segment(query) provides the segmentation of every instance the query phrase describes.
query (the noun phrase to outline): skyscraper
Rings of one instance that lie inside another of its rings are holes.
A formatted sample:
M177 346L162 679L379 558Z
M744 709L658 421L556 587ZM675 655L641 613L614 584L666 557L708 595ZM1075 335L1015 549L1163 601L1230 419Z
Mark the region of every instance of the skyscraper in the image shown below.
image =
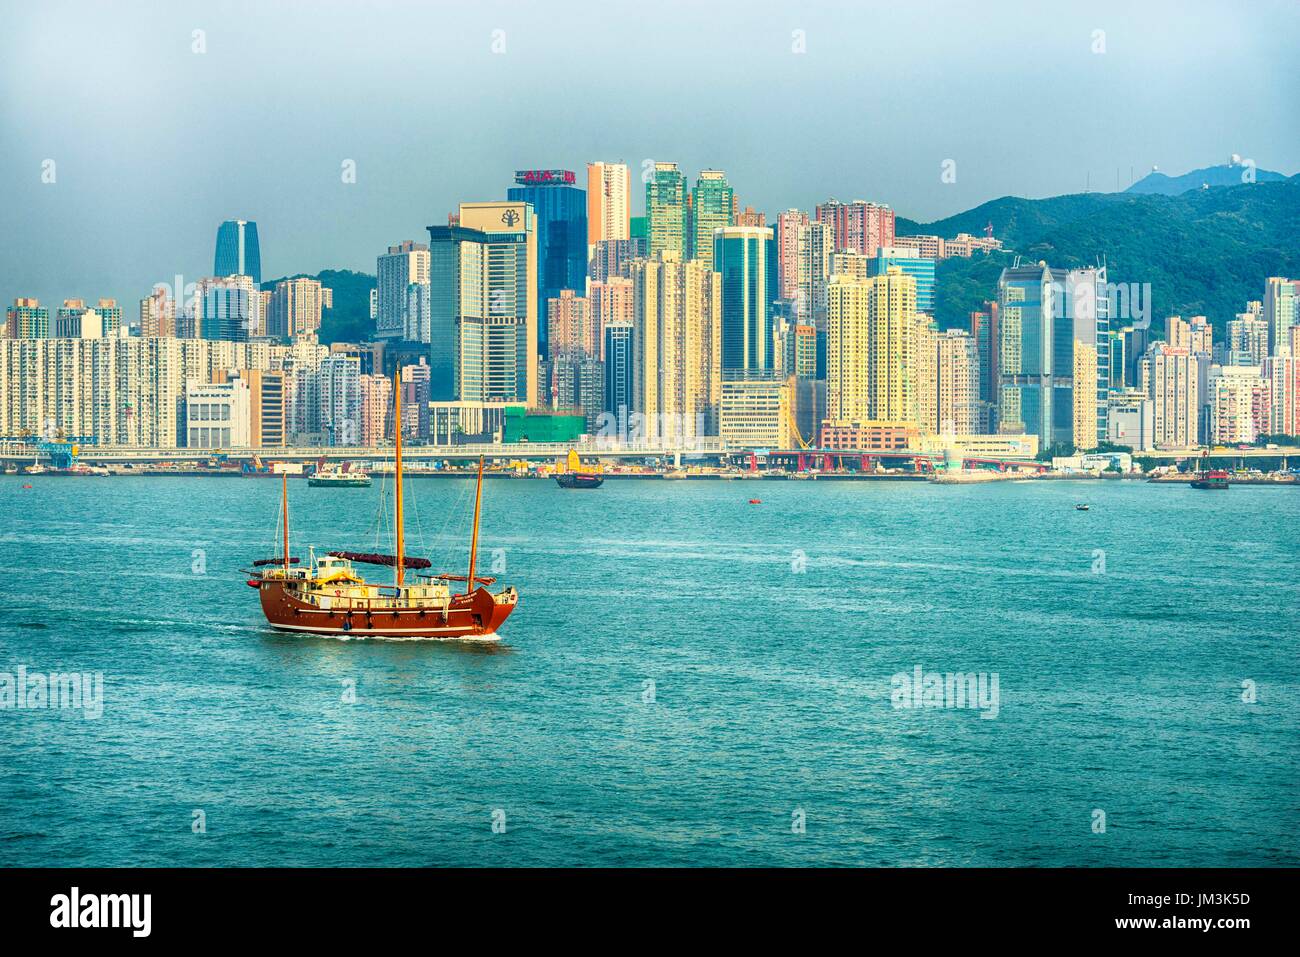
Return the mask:
M906 247L880 246L869 262L869 274L875 276L884 274L890 265L899 266L905 273L914 277L917 283L917 311L933 316L934 312L935 270L935 259L920 256L915 248Z
M430 258L429 245L408 240L387 248L387 253L377 257L377 291L375 339L402 340L407 333L407 313L410 301L410 285L429 282Z
M816 207L815 219L832 226L835 251L850 251L873 257L880 246L894 246L895 228L895 213L890 207L860 200L846 204L833 199Z
M653 258L663 253L669 254L679 261L688 258L687 221L687 196L686 179L674 162L657 162L646 186L647 249L649 257Z
M604 282L591 282L589 297L591 301L592 316L600 352L597 358L604 359L603 351L605 339L603 329L612 322L632 322L634 315L635 295L631 280L621 276L611 276Z
M1227 325L1227 360L1229 364L1240 365L1262 365L1269 356L1269 326L1258 312L1248 312L1236 315Z
M635 380L634 323L630 321L616 320L605 324L603 329L604 411L616 417L619 422L624 421L629 412L637 407L634 390ZM626 433L625 426L620 432Z
M210 340L223 340L244 342L264 334L265 327L262 312L263 300L250 277L246 273L221 277L207 277L198 282L196 296L195 337Z
M794 299L799 282L799 228L808 224L809 218L806 212L795 209L788 209L778 215L776 231L778 272L778 288L779 298L786 300Z
M844 274L832 276L828 286L827 373L826 419L839 425L861 425L869 422L918 423L919 411L917 396L917 326L914 277L904 275L899 267L891 267L885 275L861 280Z
M724 172L719 170L702 170L699 175L692 195L691 212L693 242L691 257L711 266L713 257L713 244L715 230L731 226L733 218L734 192L727 180Z
M716 435L721 387L721 336L722 284L720 275L695 261L682 262L670 256L634 262L630 268L635 294L633 343L635 411L644 415L646 438L678 439L701 434Z
M1140 362L1142 388L1153 402L1153 443L1158 448L1184 449L1197 445L1201 395L1198 360L1184 348L1174 348L1163 342L1154 342Z
M144 337L174 337L176 333L176 313L175 302L171 297L169 288L165 285L161 284L155 287L150 295L140 301L140 335Z
M1175 348L1186 348L1191 354L1213 355L1212 328L1205 316L1194 316L1185 321L1179 316L1171 316L1166 319L1166 341Z
M937 408L938 430L940 434L965 435L976 434L981 431L981 404L979 396L980 378L978 347L973 336L962 330L949 329L937 337Z
M634 259L645 257L646 241L642 238L635 239L599 240L593 246L588 267L588 279L594 282L602 282L613 276L626 276L626 263Z
M982 310L970 312L970 332L977 351L979 416L978 432L983 433L993 433L997 430L996 411L999 383L998 357L999 353L999 336L998 305L997 301L985 301Z
M1289 354L1290 348L1289 329L1300 324L1300 280L1277 277L1269 277L1266 282L1265 294L1262 303L1262 315L1269 328L1269 355Z
M999 427L1002 432L1036 434L1044 450L1056 445L1071 445L1083 449L1095 447L1099 437L1105 435L1106 400L1109 382L1108 319L1104 269L1058 270L1041 264L1003 269L999 282ZM1091 410L1094 420L1090 428L1081 422L1082 409ZM1091 391L1091 397L1075 397L1075 389Z
M587 165L587 243L589 250L602 240L626 240L630 238L630 183L629 170L626 164L595 162Z
M833 235L829 225L818 222L806 222L796 228L796 268L794 293L795 315L798 322L813 326L824 334L826 317L826 284L832 271Z
M49 309L41 306L37 298L16 298L13 305L7 309L7 338L16 339L27 339L48 338L50 331Z
M772 305L775 298L775 245L772 228L729 226L714 232L714 251L712 265L721 280L721 369L724 374L774 374L777 370Z
M267 319L267 335L282 339L316 334L320 327L322 316L330 291L322 286L319 281L304 276L277 282L271 295L269 313Z
M515 173L516 185L508 190L508 201L530 203L535 214L538 263L537 274L537 300L540 305L559 296L564 289L585 292L588 255L587 193L575 185L576 177L573 171L558 170L522 170ZM539 331L539 350L542 357L549 355L546 330L542 327Z
M460 226L429 226L430 240L431 394L434 401L520 402L534 408L538 401L538 331L536 217L531 206L523 202L461 203L458 218Z
M591 303L587 297L575 295L573 290L565 289L558 296L547 300L547 313L548 335L553 354L579 352L594 358L598 352L597 333L593 319Z
M261 280L260 252L256 221L232 220L221 223L217 234L214 261L214 276L221 277L236 275L245 275L250 277L255 285L260 286Z

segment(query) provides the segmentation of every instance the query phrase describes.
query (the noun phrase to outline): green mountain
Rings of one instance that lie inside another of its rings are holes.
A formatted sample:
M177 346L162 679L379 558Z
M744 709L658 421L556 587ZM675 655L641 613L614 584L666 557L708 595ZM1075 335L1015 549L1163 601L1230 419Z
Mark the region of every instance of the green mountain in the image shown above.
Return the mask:
M931 224L918 224L899 219L896 230L900 236L913 232L951 237L962 231L979 235L988 221L1007 248L1003 253L939 261L936 272L936 319L942 328L968 326L968 313L996 295L999 271L1019 257L1066 268L1105 263L1111 283L1150 283L1155 329L1167 315L1206 315L1221 335L1227 322L1252 299L1260 299L1268 276L1300 276L1300 247L1296 230L1300 220L1300 175L1284 180L1186 192L1175 196L1152 194L1083 194L1040 200L1005 197Z
M319 341L325 344L336 342L359 342L368 340L373 334L374 324L370 317L370 291L376 288L376 277L367 274L346 270L327 270L314 274L299 273L281 279L302 278L314 279L333 291L333 308L323 312ZM278 279L261 283L263 291L273 289Z

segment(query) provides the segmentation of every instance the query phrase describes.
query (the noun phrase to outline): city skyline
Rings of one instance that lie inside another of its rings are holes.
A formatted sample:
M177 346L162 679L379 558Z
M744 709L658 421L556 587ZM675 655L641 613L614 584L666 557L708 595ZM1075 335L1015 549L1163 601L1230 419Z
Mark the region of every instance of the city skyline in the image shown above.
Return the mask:
M798 11L779 5L716 5L675 24L671 43L662 24L609 23L609 43L594 44L594 29L504 5L423 10L390 5L334 12L294 46L269 45L288 13L235 5L222 17L184 5L107 15L87 10L74 25L59 4L14 11L0 48L5 87L0 129L15 147L0 158L0 173L12 186L0 225L26 241L10 245L0 266L0 297L139 299L156 283L207 275L212 224L235 218L259 222L266 279L332 267L372 272L374 250L420 236L465 198L504 199L515 168L582 168L591 160L624 161L631 167L631 215L643 215L641 172L645 161L675 161L692 185L701 169L723 169L739 203L768 213L860 198L890 205L899 216L925 223L1003 195L1044 196L1125 186L1155 165L1176 173L1241 155L1268 169L1295 173L1298 135L1278 118L1295 96L1293 5L1277 4L1214 32L1179 20L1165 3L1130 12L1102 3L1087 13L1062 10L1028 34L1021 3L978 12L993 26L976 49L959 35L974 14L950 10L938 29L928 8ZM714 85L702 99L665 69L634 111L624 105L639 76L658 67L647 52L694 63ZM987 133L1011 117L1015 131L1032 133L1031 115L1051 107L1054 127L1079 131L1077 146L1062 153L1057 135L1018 136L1015 151ZM212 150L210 137L192 135L208 115L224 132L243 129L249 148ZM440 96L437 77L472 68L485 79L467 96ZM858 43L873 53L872 72L839 89ZM588 79L618 61L630 82L593 90ZM368 69L380 54L379 35L410 76ZM1191 81L1175 67L1211 57L1219 68ZM95 52L95 82L64 64ZM48 56L49 22L60 19L60 58ZM797 137L784 134L802 99L818 106L799 114ZM436 57L421 54L417 39L436 35ZM898 41L872 47L871 38L888 32ZM955 164L952 183L940 179L948 160ZM1137 101L1139 111L1105 107ZM1095 105L1071 112L1087 96Z

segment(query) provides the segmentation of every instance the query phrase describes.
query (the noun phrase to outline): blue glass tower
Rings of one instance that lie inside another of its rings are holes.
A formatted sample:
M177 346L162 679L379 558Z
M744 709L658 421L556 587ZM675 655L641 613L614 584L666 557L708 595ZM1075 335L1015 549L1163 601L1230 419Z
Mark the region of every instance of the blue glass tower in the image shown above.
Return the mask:
M721 369L724 375L766 375L777 371L773 336L774 324L773 305L777 290L775 248L772 229L767 227L731 226L714 230L713 269L722 276Z
M236 220L223 222L218 229L214 261L214 276L221 277L239 274L251 277L256 285L261 285L260 253L256 222Z
M538 316L545 316L549 298L558 298L561 289L570 289L581 295L585 289L587 266L587 223L586 190L575 187L576 175L569 170L528 170L516 172L516 186L508 190L508 201L531 203L536 215L538 263ZM542 358L548 355L546 322L538 321L538 346Z
M931 258L907 255L902 248L880 247L875 257L869 261L868 270L870 277L885 275L889 266L899 266L905 275L910 275L916 280L917 300L916 311L933 317L935 285L935 260ZM909 254L912 249L905 249Z

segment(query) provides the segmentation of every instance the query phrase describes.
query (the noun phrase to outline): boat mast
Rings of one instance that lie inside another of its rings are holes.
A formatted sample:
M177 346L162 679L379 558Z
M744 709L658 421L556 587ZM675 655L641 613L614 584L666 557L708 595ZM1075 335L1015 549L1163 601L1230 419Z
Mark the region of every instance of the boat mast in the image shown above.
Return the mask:
M475 508L472 535L468 574L466 582L466 595L472 594L475 589L475 569L480 513L484 458L480 456L476 490Z
M284 573L287 580L289 571L290 561L289 534L289 525L287 499L287 472L283 472L282 477L282 504L283 526L283 551Z
M400 588L404 581L404 540L403 517L402 456L401 434L402 430L401 401L401 377L399 364L395 370L394 432L395 438L395 567L396 571L395 584Z

